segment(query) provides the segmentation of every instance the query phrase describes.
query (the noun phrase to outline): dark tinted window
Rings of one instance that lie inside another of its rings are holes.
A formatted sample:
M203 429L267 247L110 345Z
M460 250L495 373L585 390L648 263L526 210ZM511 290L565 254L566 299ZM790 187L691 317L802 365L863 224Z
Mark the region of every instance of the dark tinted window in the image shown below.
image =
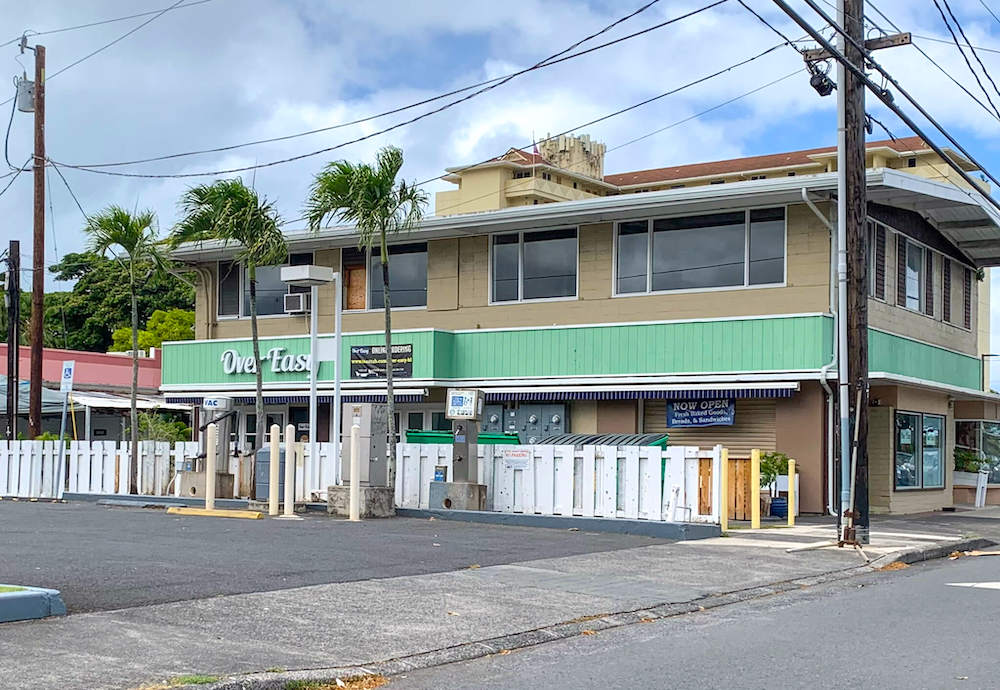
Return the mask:
M519 250L519 234L493 235L492 275L493 289L493 300L498 302L518 300Z
M576 295L577 246L575 229L540 232L524 233L523 270L523 299L570 297Z
M223 316L238 316L240 303L240 268L237 264L230 262L219 262L218 267L218 315Z
M389 250L389 266L390 300L392 307L410 307L427 306L427 246L425 242L401 245L390 245ZM369 265L369 304L371 308L380 308L384 303L383 274L379 251L373 250Z
M784 208L755 210L750 212L750 252L749 281L750 285L759 284L782 283L784 279L784 255L785 233Z
M620 223L618 233L617 260L617 293L624 293L645 292L647 288L648 256L648 221L631 221Z
M654 220L652 290L669 290L744 285L745 236L745 212Z

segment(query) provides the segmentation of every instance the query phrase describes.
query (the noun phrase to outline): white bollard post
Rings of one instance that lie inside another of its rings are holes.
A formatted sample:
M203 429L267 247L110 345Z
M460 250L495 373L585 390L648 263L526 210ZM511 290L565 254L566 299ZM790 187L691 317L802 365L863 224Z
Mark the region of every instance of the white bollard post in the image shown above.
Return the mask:
M295 468L298 452L298 445L295 440L295 425L289 424L286 428L285 433L286 453L284 479L284 517L294 517Z
M205 510L214 510L215 506L216 480L217 426L216 423L210 423L206 429L206 447L205 470Z
M269 516L277 516L279 513L279 491L280 447L279 442L280 430L279 425L275 424L270 427L269 460L269 491L268 512Z
M360 521L360 424L354 423L351 429L351 436L350 440L351 446L350 475L350 494L349 521Z

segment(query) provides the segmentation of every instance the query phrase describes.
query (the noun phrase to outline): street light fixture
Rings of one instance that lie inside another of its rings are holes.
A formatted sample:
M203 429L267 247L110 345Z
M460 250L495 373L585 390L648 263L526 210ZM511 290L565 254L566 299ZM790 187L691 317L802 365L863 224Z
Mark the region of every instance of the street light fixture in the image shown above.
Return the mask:
M341 454L339 441L341 408L341 390L340 386L341 372L341 336L342 282L339 274L329 267L313 265L300 265L281 267L281 280L289 285L310 288L310 360L309 383L310 387L309 400L309 445L311 464L312 484L318 487L322 477L316 444L317 426L317 382L320 358L320 349L318 343L318 289L320 285L336 283L335 294L334 353L332 359L334 364L333 438L335 459L339 460Z

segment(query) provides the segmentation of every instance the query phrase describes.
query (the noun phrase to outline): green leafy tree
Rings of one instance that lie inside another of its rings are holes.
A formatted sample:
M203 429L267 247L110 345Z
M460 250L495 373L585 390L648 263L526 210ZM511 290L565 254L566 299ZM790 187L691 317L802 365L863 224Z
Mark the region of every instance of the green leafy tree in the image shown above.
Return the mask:
M61 261L49 269L57 280L74 281L72 291L46 295L45 328L53 330L52 345L72 349L100 352L108 351L112 344L114 330L123 327L130 328L131 306L127 271L118 261L90 252L66 254ZM174 308L189 310L194 309L194 289L190 283L172 273L155 273L136 286L136 297L140 323L146 323L156 309L169 310Z
M403 163L403 153L398 147L386 147L377 154L375 165L342 161L330 163L315 176L306 205L305 213L310 229L315 232L330 218L356 225L359 246L370 251L377 247L380 255L383 283L386 357L387 413L388 439L395 439L391 320L388 236L408 232L419 225L428 196L415 186L397 178ZM389 442L388 447L388 487L395 487L395 443Z
M191 429L185 422L170 415L153 411L145 412L138 413L138 432L141 440L164 441L174 443L191 440Z
M146 328L139 331L138 340L140 350L145 350L162 347L162 342L190 340L194 338L194 332L195 312L176 308L165 311L161 310L155 310L146 323ZM125 351L131 348L130 340L131 333L129 328L118 328L113 333L113 342L110 351Z
M281 219L275 207L237 177L191 188L182 197L180 204L183 217L171 233L170 240L173 247L185 242L217 240L227 245L237 245L236 261L246 270L249 284L249 299L253 356L255 366L256 396L255 410L258 429L257 439L262 445L264 417L256 295L256 267L281 263L287 256L287 245L280 229Z
M154 274L167 272L167 262L157 235L154 214L150 211L144 211L133 214L121 207L113 205L88 218L85 232L89 238L90 249L97 255L110 255L126 272L131 311L132 374L131 391L131 442L130 491L137 494L138 458L138 423L137 400L138 378L138 330L139 316L137 290L139 285Z

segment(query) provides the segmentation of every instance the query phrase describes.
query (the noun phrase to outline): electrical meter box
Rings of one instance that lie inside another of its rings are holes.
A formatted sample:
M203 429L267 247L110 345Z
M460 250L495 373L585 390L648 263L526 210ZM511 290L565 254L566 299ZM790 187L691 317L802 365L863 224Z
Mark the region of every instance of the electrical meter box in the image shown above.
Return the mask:
M344 403L342 410L342 456L341 467L342 479L345 484L350 483L351 449L350 437L352 425L356 423L360 426L359 443L360 484L376 486L387 486L388 477L387 456L388 430L386 416L387 405L378 403Z

